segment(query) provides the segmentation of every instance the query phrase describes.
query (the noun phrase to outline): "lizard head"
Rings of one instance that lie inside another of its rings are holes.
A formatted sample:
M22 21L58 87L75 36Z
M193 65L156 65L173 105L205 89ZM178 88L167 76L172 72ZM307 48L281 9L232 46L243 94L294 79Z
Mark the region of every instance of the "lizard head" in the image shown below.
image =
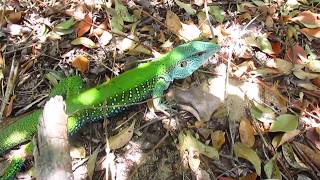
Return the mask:
M168 69L168 73L172 79L183 79L189 76L196 70L207 60L213 55L220 50L220 46L216 44L210 42L196 41L192 41L192 42L178 46L172 51L171 51L169 55L171 60L169 63L171 64L170 68Z

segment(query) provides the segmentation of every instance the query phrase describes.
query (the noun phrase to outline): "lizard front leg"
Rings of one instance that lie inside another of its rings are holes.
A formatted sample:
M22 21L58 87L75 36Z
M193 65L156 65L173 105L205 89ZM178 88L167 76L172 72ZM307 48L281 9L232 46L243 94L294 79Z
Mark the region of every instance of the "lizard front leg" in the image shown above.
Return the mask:
M156 81L152 95L153 101L154 106L156 110L164 113L165 115L170 116L170 114L166 111L170 109L172 109L166 105L162 101L162 97L165 90L168 89L169 86L172 81L170 80L166 80L166 78L160 77L158 81Z

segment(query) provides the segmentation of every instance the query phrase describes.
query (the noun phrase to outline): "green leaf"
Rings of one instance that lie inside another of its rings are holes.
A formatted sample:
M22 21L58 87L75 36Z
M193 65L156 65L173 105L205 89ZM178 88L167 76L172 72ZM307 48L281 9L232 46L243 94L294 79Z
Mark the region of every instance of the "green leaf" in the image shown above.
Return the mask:
M73 45L81 45L85 46L89 48L95 48L96 46L96 45L91 39L84 37L80 37L75 39L70 43Z
M209 15L210 13L213 17L214 15L215 20L220 23L222 23L224 20L225 16L225 12L221 9L220 8L219 6L209 6ZM202 10L205 11L205 9Z
M193 15L196 14L196 10L192 8L191 4L187 4L177 0L175 0L176 3L179 7L184 9L189 15Z
M214 148L205 144L204 144L194 137L193 136L190 131L185 131L187 132L181 131L178 136L179 142L180 155L182 158L186 150L187 151L190 153L192 153L197 152L206 156L213 159L219 159L219 154L217 150L217 149Z
M257 175L261 176L261 161L256 152L246 145L242 143L238 142L236 142L234 146L234 151L236 156L242 158L243 158L247 160L251 163L252 163L256 171Z
M279 132L279 131L283 132L287 132L292 131L296 129L297 129L298 125L298 119L295 115L289 114L283 114L277 117L275 122L273 122L270 128L270 132Z
M123 21L128 22L134 22L134 17L129 14L127 7L122 4L119 0L114 0L115 4L115 11L119 19L120 17Z
M264 171L266 175L268 178L269 179L277 179L281 180L282 179L281 174L281 173L278 166L277 167L276 159L278 155L276 154L265 164L264 169Z
M113 32L122 33L123 29L124 22L122 18L116 15L117 16L112 17L111 22L111 29Z
M70 19L64 21L60 23L55 26L55 29L64 30L70 29L71 28L76 24L76 20L74 18L70 18Z
M261 50L262 51L268 54L274 54L271 43L270 42L267 38L263 37L257 37L257 39L256 40L258 45Z
M271 108L265 106L259 105L261 104L256 104L251 107L250 111L253 116L254 117L258 120L265 123L270 123L274 121L275 119L275 114Z

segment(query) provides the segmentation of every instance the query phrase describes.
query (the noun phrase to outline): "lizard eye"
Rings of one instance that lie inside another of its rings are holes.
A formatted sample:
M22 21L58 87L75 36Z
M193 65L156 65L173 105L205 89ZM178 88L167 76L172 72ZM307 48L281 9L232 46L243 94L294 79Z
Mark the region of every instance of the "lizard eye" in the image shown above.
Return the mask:
M193 55L198 57L201 56L202 56L204 52L198 52Z
M182 61L180 64L181 67L183 68L187 66L187 61Z

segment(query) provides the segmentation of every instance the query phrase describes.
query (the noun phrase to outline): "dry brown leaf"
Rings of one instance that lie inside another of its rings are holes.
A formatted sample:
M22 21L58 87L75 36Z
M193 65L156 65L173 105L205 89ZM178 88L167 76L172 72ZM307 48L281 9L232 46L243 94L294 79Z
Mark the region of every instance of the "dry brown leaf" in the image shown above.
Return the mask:
M290 20L295 22L297 21L301 23L305 26L309 28L315 28L320 27L320 15L316 13L314 13L310 11L304 11L300 13L299 12L298 16L291 18Z
M179 32L182 28L182 25L180 20L178 16L173 12L169 10L168 9L166 16L166 18L165 23L169 30L176 34L179 34Z
M95 149L95 150L90 156L87 163L88 175L88 179L91 180L92 180L93 174L94 176L94 171L97 158L98 154L100 150L100 146L99 145L97 149Z
M92 23L92 14L90 11L85 17L85 18L78 23L75 29L75 30L77 37L81 37L82 36L87 32L90 30Z
M289 47L287 53L285 55L284 59L288 61L290 61L295 64L303 64L307 58L307 55L303 48L300 45L296 44L292 47L290 49Z
M313 128L308 129L306 133L306 137L318 148L319 151L320 149L320 135L317 131L317 128L315 127L311 127ZM320 129L319 126L318 129Z
M88 58L82 55L79 55L77 56L73 59L71 63L73 67L77 69L82 73L86 73L88 71L89 65L89 60L87 59Z
M220 150L222 145L225 143L225 132L218 130L211 133L211 138L213 147L217 149L218 150Z
M204 12L200 12L197 14L198 20L200 27L199 27L202 33L202 36L206 37L204 38L208 38L212 37L212 35L208 21L205 13Z
M316 78L311 81L315 86L320 87L320 78Z
M313 39L309 37L318 38L320 38L320 28L312 29L306 28L302 28L304 29L300 29L299 31L307 36L309 40L311 40Z
M20 22L21 22L23 14L23 12L12 12L8 14L7 18L11 23L16 24Z
M253 126L252 126L250 121L246 118L242 118L240 122L239 130L240 138L241 142L244 144L248 145L249 147L253 147L253 146L255 142L254 130Z
M273 20L271 16L269 14L266 18L266 22L265 22L267 27L270 28L272 28L274 23L273 24Z
M257 178L257 174L254 172L250 174L245 176L240 177L239 180L256 180Z
M11 115L13 107L13 102L16 97L14 94L12 97L11 95L11 98L9 102L5 108L4 112L4 116L7 117Z
M273 51L275 54L276 55L280 54L282 50L280 42L276 41L277 42L271 42L271 44Z
M307 156L309 160L313 162L319 169L320 167L320 151L315 149L316 150L314 150L307 146L301 143L297 142L293 142L294 144L295 145L303 152L305 156Z
M276 149L285 143L289 141L295 137L300 134L300 130L292 130L294 131L290 131L283 134L279 140L276 146L275 147Z

